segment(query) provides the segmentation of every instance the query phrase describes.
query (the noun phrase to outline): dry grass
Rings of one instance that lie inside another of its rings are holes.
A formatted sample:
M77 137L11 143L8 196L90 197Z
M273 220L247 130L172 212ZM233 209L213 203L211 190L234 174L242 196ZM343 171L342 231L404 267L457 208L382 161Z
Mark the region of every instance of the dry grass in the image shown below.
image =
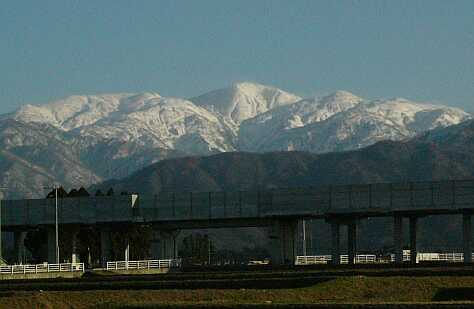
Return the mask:
M413 303L431 302L440 291L447 289L474 288L474 277L372 277L356 276L354 277L342 277L308 287L291 289L207 289L185 290L138 290L98 291L46 292L6 292L0 293L0 308L46 308L50 309L83 308L119 308L127 305L134 306L173 305L200 304L221 305L250 304L304 304L327 303L398 303L402 302Z

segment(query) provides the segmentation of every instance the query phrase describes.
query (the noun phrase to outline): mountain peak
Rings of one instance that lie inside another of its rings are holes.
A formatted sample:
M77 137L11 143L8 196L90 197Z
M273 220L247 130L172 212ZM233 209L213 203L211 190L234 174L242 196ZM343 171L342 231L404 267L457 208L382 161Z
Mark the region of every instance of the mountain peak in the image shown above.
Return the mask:
M214 112L218 112L225 117L232 120L236 125L247 119L252 118L273 108L294 103L300 100L300 97L277 88L256 83L248 82L238 82L227 88L218 89L190 99L194 103Z
M347 91L341 90L339 90L323 97L319 100L320 104L339 105L343 104L352 107L364 101L365 100Z

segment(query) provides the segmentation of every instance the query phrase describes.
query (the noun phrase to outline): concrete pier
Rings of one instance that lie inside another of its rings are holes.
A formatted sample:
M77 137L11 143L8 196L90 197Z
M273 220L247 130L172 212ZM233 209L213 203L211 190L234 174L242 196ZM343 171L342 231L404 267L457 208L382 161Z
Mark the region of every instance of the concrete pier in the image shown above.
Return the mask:
M276 220L269 229L269 235L271 246L271 260L273 265L293 265L295 262L295 257L297 254L297 249L298 229L297 231L298 221L296 220Z
M124 261L128 262L130 259L130 241L127 241L127 242L124 252Z
M47 259L48 263L53 264L58 263L58 261L56 261L56 239L55 228L49 228L46 230L47 236Z
M471 214L465 214L467 213L463 214L463 250L464 264L468 264L472 263L472 237Z
M403 262L403 217L401 216L397 216L397 214L394 218L393 236L395 259L395 263L398 264L402 264Z
M348 262L351 266L352 265L356 263L357 247L357 224L356 220L352 220L347 224L348 242Z
M177 238L179 234L179 230L164 230L154 229L153 234L153 239L151 245L151 254L153 259L174 259L178 257L178 247Z
M107 266L107 262L111 259L112 252L112 248L110 230L105 228L100 230L100 246L101 256L100 254L101 259L101 263L102 267L106 267Z
M333 221L329 224L331 224L331 250L332 258L331 263L334 265L339 265L340 263L340 226L339 222Z
M416 261L417 255L417 227L418 217L409 217L409 223L410 243L410 263L412 264L416 264L417 260Z
M80 262L78 248L78 239L79 229L75 229L72 231L71 238L71 263L78 263Z
M14 249L15 259L16 259L15 263L19 264L23 264L25 261L25 247L24 242L27 235L27 231L19 231L14 233Z

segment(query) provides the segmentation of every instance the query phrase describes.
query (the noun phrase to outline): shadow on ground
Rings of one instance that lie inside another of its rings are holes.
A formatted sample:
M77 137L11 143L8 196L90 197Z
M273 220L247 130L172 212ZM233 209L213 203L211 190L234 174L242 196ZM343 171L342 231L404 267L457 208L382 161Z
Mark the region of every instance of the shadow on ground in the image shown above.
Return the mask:
M70 291L105 290L155 290L178 289L183 290L206 289L228 289L232 290L239 289L287 289L302 288L312 286L333 280L333 278L317 277L311 277L289 278L282 277L278 278L233 279L218 279L196 280L161 280L153 281L149 280L143 281L122 280L102 282L70 282L66 283L56 282L37 282L12 284L8 286L3 286L0 292L21 291L35 291L39 290L48 291Z
M443 288L438 291L435 295L433 299L435 301L474 301L474 288Z
M332 308L353 309L365 308L374 309L385 309L389 308L400 309L414 309L444 308L455 309L472 308L472 304L432 304L426 303L428 304L301 304L297 305L287 304L271 304L239 305L162 305L128 306L115 306L111 304L104 304L103 306L93 307L89 309L243 309L319 309L334 309Z

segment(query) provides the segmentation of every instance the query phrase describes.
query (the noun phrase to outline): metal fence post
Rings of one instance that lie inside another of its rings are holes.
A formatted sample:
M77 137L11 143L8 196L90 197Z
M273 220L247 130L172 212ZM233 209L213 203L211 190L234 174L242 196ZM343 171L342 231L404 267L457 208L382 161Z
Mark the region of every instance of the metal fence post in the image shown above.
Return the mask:
M208 216L210 220L212 217L212 194L210 191L208 194Z
M261 193L259 189L257 192L257 217L260 217L261 201Z
M333 208L332 207L332 203L333 203L332 199L333 191L332 185L330 185L328 189L329 193L329 199L328 203L329 205L329 209Z
M369 208L372 208L373 204L372 195L373 195L372 184L369 184Z
M227 217L227 195L225 190L223 193L223 201L224 213L224 217Z
M451 184L452 188L452 204L453 206L456 205L456 182L454 179Z
M172 195L172 213L174 219L176 216L175 200L175 192L173 192Z
M239 191L239 216L242 216L242 193L243 192Z
M430 186L431 198L431 207L434 207L435 204L434 199L434 187L433 182L430 182Z
M193 194L194 193L190 192L190 197L189 195L190 201L190 216L188 217L192 218L193 214Z
M390 202L389 200L390 208L391 209L393 209L393 185L394 184L390 183L389 188L389 196Z

